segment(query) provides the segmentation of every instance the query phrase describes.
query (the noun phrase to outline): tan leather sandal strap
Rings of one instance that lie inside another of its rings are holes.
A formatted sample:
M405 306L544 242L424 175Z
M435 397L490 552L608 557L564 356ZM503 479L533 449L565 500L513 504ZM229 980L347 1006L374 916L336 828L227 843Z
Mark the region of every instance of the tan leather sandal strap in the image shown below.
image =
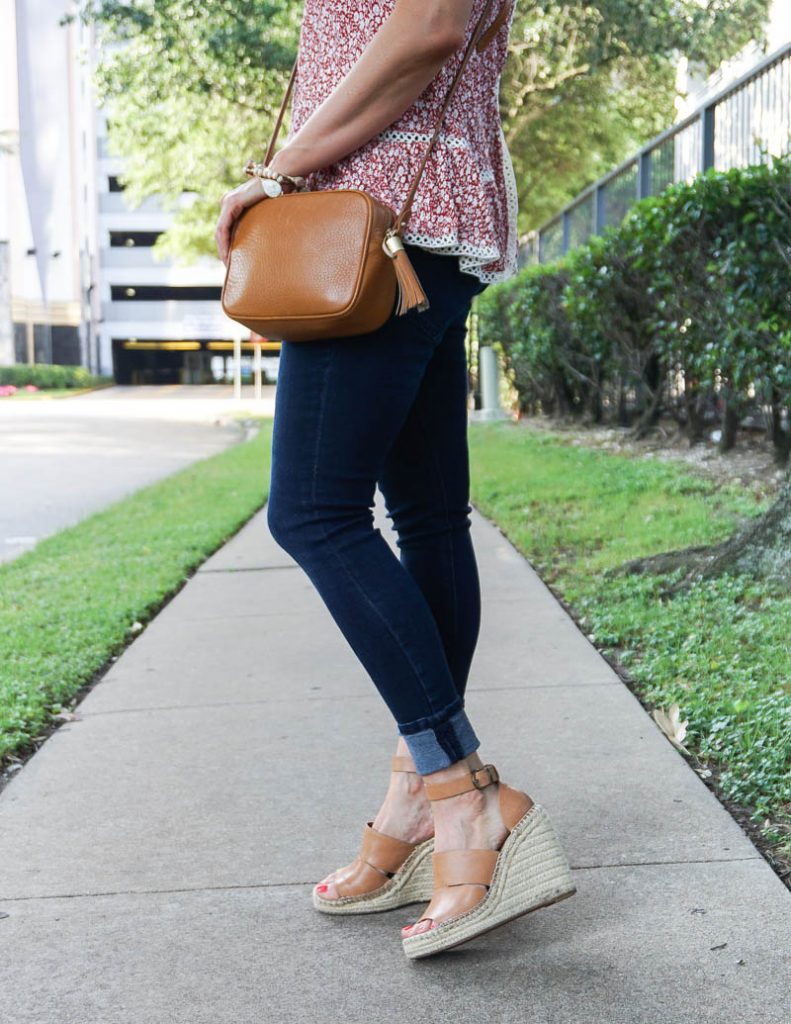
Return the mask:
M395 772L401 772L416 773L416 767L412 758L408 756L394 755L391 760L391 770Z
M383 872L394 872L399 869L414 850L417 844L412 844L384 834L375 830L369 822L365 827L359 854L359 859Z
M469 884L490 885L499 854L498 850L475 850L457 850L432 854L433 879L435 887Z
M387 875L369 864L357 858L353 863L347 877L334 883L339 896L358 896L373 892L382 887L387 881Z
M515 789L502 782L499 786L499 801L501 814L504 823L509 832L513 829L517 822L521 820L533 805L533 801L526 793Z
M486 765L474 770L458 779L442 783L425 784L425 792L430 801L443 799L476 789L482 789L495 782L499 781L499 776L494 765Z

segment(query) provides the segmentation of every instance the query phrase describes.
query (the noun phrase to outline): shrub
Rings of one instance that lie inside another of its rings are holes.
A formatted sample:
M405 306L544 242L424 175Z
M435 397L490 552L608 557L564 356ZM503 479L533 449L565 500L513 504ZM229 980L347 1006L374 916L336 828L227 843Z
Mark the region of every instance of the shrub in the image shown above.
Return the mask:
M16 364L11 366L0 366L0 385L14 385L19 388L29 385L47 389L58 388L80 388L97 387L112 384L114 380L110 377L93 375L83 367L45 364Z
M739 420L749 414L766 425L781 459L787 458L791 442L786 422L791 411L791 294L788 283L791 266L791 158L764 165L705 174L636 203L621 223L553 264L524 268L515 278L490 288L482 297L481 342L501 341L522 408L561 413L587 411L594 420L605 418L646 428L664 410L684 424L692 441L700 438L707 420L720 419L724 448L732 443Z

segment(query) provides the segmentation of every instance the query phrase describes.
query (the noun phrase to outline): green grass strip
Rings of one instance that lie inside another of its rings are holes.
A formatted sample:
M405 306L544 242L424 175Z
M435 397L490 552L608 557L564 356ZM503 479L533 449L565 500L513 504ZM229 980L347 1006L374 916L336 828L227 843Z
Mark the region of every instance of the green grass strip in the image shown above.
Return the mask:
M663 591L679 575L603 577L603 571L634 557L720 540L730 534L739 521L763 508L740 486L720 487L699 477L682 464L593 450L518 423L474 423L470 430L473 500L482 513L494 520L574 610L585 630L602 650L619 658L629 671L642 697L652 706L666 708L675 702L689 724L684 746L716 769L722 794L749 809L778 853L786 857L791 849L791 651L788 643L791 597L749 577L729 577L694 585L671 599Z
M0 759L25 750L63 705L132 639L131 627L150 618L168 597L178 590L193 570L234 533L266 500L270 468L271 420L262 420L259 434L141 490L68 529L41 541L34 549L0 568Z

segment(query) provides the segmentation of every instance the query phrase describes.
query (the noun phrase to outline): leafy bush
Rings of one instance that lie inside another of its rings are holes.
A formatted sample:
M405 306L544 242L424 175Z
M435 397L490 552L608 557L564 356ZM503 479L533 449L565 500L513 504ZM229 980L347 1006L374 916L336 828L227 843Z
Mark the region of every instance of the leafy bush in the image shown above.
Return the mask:
M567 279L566 270L554 264L530 267L525 273L495 288L487 289L479 301L479 329L482 340L495 336L502 341L506 359L520 397L520 409L535 412L538 405L550 411L569 412L576 404L572 370L564 365L580 347L579 339L570 335L572 330L561 298ZM531 329L525 331L524 326L529 320Z
M63 388L85 388L113 384L113 378L91 374L85 367L42 364L18 364L9 366L0 366L0 385L13 385L20 388L30 384L44 389Z
M522 409L578 413L646 427L664 410L684 424L692 441L699 438L707 421L721 423L723 448L732 445L739 420L749 415L766 426L781 459L787 458L791 444L788 426L791 400L791 157L770 164L723 172L711 171L636 203L621 223L553 264L527 267L507 283L490 287L481 299L481 343L501 342Z

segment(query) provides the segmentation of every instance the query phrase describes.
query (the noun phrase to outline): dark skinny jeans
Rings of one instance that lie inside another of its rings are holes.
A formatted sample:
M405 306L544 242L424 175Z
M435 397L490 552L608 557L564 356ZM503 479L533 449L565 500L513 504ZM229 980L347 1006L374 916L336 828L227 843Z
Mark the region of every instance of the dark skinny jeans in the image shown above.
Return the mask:
M475 276L459 271L458 257L406 246L431 305L428 310L392 317L377 331L361 336L282 344L276 394L267 521L274 539L305 571L390 710L421 775L437 771L471 754L480 745L464 709L465 688L481 622L479 579L470 531L467 405L466 321L472 298L486 287ZM378 484L397 534L398 557L373 523L374 495Z

